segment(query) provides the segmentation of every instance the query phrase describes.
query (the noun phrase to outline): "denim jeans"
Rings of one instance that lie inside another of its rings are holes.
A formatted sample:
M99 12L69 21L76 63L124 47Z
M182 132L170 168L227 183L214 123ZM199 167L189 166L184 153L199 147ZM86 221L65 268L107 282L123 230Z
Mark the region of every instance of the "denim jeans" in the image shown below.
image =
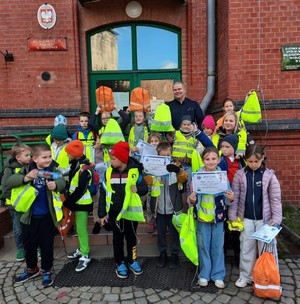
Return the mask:
M24 245L23 247L22 230L20 220L22 213L18 212L13 209L9 209L12 221L13 227L13 231L16 247L16 249L23 249Z
M198 221L197 224L197 241L199 257L200 269L199 276L198 274L199 279L202 278L215 281L219 279L220 280L224 280L225 274L225 262L223 244L224 246L224 222L214 223L206 223Z

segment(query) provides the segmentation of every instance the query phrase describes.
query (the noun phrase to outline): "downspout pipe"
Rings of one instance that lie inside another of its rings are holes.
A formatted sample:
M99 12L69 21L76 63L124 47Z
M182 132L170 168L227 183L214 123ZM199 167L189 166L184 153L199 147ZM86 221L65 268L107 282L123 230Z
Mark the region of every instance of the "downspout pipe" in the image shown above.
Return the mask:
M216 22L215 18L216 12L216 0L207 0L207 7L208 11L207 15L208 23L208 31L207 36L208 34L207 45L207 60L208 64L207 77L207 90L206 94L201 102L200 106L204 114L210 104L215 93L215 89L216 73L215 69L216 65L215 51L216 47Z

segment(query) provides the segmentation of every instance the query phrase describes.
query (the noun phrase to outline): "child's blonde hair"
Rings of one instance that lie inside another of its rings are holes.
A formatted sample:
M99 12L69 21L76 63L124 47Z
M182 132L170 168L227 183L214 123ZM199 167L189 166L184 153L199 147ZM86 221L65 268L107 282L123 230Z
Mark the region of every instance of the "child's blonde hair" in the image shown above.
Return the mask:
M25 151L27 151L31 152L31 148L28 145L20 143L18 143L14 145L11 150L12 150L12 156L15 157L18 155L19 155Z
M237 116L236 112L235 112L229 111L231 112L226 112L223 117L222 126L224 129L224 123L225 119L229 116L234 116L235 118L235 126L233 132L233 133L237 133L236 132L238 128L239 117Z
M162 142L162 138L160 133L156 132L152 132L149 134L148 141L146 142L150 143L151 139L154 137L158 138L159 142Z

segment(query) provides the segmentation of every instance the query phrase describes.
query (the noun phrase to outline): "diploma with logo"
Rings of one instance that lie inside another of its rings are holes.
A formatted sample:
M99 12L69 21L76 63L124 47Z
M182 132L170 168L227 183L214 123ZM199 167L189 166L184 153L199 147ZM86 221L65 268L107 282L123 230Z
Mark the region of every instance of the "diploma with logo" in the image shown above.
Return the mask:
M225 171L216 171L214 172L192 172L192 179L193 191L194 191L199 194L219 195L225 192L228 188L227 172Z
M171 163L171 158L169 157L164 156L160 156L144 155L141 160L142 165L143 163L144 169L144 173L148 175L158 176L163 177L167 177L169 176L169 172L167 171L166 166Z
M250 238L253 238L266 243L270 243L276 236L280 231L283 228L280 226L271 226L267 224L265 224L254 233L251 236L250 234Z
M136 146L139 150L139 154L143 156L144 155L157 155L156 147L150 144L143 141L144 140L139 139Z

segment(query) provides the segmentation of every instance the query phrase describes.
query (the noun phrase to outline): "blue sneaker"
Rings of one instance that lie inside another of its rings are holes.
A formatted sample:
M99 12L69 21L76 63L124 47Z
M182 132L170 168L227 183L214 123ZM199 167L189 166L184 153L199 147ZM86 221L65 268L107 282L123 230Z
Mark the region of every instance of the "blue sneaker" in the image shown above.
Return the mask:
M36 267L33 269L25 268L24 272L23 272L18 276L15 278L15 282L17 283L21 283L25 282L30 279L37 277L39 274L40 276L40 272L38 267Z
M53 283L52 273L48 271L43 271L42 274L42 286L45 288L51 286Z
M134 260L132 264L129 264L129 268L135 275L139 275L143 273L143 271L138 261L136 260Z
M123 262L119 265L117 265L116 272L116 273L119 278L126 279L128 276L128 270L124 262Z

